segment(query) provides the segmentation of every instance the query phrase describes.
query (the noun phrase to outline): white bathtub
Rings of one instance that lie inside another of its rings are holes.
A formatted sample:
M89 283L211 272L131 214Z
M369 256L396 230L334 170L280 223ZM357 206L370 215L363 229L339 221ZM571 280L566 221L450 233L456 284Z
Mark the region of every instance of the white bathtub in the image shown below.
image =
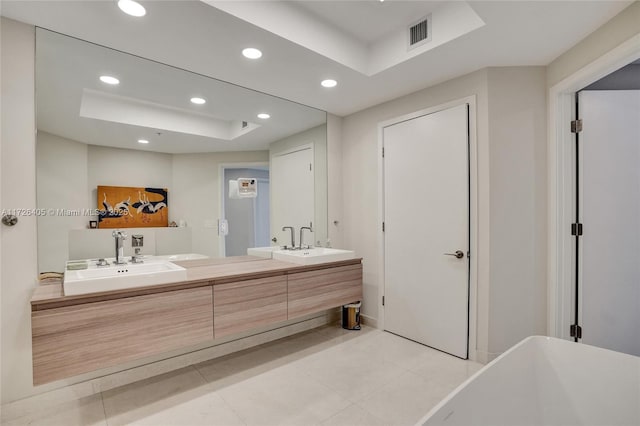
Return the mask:
M640 357L633 356L590 346L553 338L533 336L522 341L476 373L428 413L418 424L429 425L512 425L640 425Z

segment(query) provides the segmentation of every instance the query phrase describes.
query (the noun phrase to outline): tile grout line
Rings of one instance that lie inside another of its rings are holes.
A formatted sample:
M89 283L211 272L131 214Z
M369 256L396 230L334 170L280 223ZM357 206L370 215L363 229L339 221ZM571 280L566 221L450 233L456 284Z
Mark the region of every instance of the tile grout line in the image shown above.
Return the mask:
M349 404L345 407L330 415L326 417L323 417L320 421L315 424L320 425L326 422L348 408L353 406L354 405L355 405L352 401L348 400Z
M356 402L352 402L352 404L344 409L344 410L339 411L341 412L352 406L356 407L362 410L371 416L376 419L382 424L387 424L386 420L377 415L377 414L373 413L365 407L360 404L360 403Z
M218 393L218 394L222 401L241 421L245 426L249 426L249 424L245 420L234 408L224 397L221 393Z
M100 392L100 396L102 405L105 422L106 426L109 426L109 423L106 411L106 407L104 401L104 397L103 392Z
M210 393L214 393L218 395L224 404L228 407L230 411L234 413L239 420L246 426L248 425L244 418L231 406L221 393L216 390L210 389ZM195 365L190 366L195 369L205 382L205 385L209 385L213 382L208 381L204 375Z
M365 397L378 391L388 384L391 380L382 384L374 389L368 391L365 395L360 395L356 400L349 396L342 395L342 390L337 387L334 387L331 383L327 383L318 379L318 378L311 374L306 371L303 367L298 366L294 368L303 376L308 380L312 381L317 385L337 394L342 396L349 404L348 406L328 417L323 419L322 421L326 421L338 413L352 405L357 405L364 410L364 407L358 405L358 401L361 401ZM402 374L409 372L407 371L403 371ZM372 414L367 409L366 411L370 414ZM375 417L379 418L378 416Z

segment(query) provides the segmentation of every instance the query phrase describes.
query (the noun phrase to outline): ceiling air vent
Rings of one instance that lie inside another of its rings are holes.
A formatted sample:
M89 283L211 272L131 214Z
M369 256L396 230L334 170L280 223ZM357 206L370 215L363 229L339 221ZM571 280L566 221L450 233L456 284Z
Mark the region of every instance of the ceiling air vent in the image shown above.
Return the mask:
M408 28L408 48L412 49L430 41L431 39L431 15L429 15L412 24Z

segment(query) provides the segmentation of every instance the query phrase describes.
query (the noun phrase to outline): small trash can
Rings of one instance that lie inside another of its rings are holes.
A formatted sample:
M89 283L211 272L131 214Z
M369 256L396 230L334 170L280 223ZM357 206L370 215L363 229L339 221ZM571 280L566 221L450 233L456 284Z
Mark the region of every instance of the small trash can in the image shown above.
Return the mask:
M359 301L351 304L343 305L342 310L342 328L350 330L361 330L360 321L360 314L361 302Z

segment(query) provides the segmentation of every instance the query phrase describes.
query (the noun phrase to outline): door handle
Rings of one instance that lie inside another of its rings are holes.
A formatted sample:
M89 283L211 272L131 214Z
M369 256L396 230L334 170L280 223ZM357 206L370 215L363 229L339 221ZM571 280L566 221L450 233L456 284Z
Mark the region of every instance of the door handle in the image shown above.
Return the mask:
M459 250L458 250L454 253L444 253L444 255L453 256L457 258L457 259L461 259L465 256L464 255L463 251Z

